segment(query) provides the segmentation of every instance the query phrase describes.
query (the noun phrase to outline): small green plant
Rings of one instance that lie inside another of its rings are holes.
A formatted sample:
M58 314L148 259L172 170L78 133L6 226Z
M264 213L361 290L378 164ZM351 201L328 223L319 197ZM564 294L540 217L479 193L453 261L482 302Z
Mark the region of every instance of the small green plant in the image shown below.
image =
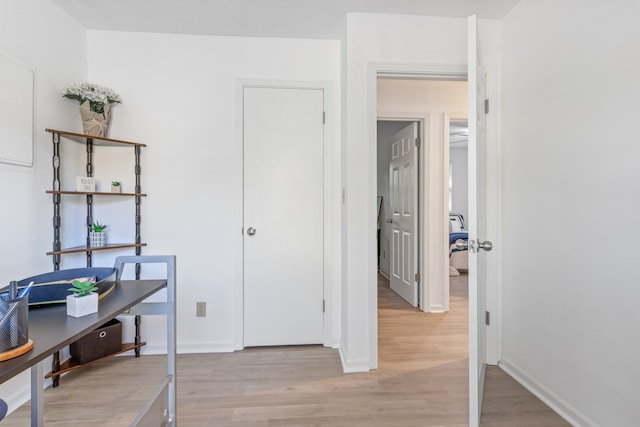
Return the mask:
M91 232L103 232L107 227L107 225L103 224L101 224L97 221L92 224L93 225L88 226Z
M117 181L112 181L111 184L112 186L116 186L116 187L121 185L121 182Z
M92 292L99 290L92 282L88 281L84 281L72 280L72 287L67 290L71 292L77 297L82 297L86 296Z

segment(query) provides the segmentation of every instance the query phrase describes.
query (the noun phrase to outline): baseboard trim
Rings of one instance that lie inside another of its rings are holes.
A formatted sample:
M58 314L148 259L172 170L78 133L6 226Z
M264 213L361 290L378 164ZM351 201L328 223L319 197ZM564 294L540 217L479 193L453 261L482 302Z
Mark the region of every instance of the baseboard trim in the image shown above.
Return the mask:
M556 412L563 418L574 426L585 427L601 427L595 422L577 408L549 389L535 380L515 365L504 359L499 362L498 366L524 387L541 400Z
M429 312L434 313L444 313L445 311L444 305L440 304L434 304L429 306Z
M384 277L388 280L390 281L390 276L386 273L383 271L379 269L378 272L378 273Z
M350 359L345 355L342 344L338 349L343 370L343 373L348 373L369 372L369 360L361 359Z
M200 353L229 353L235 351L235 341L229 341L203 342L182 343L178 346L177 353L181 354Z

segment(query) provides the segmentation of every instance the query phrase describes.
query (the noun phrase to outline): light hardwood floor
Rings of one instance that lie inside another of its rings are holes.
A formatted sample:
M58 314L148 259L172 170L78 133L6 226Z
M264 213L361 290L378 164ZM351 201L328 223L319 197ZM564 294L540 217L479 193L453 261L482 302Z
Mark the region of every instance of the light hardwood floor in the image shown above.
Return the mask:
M379 369L368 373L343 374L337 351L316 346L260 348L225 354L179 355L178 360L178 426L467 426L467 294L466 277L462 276L451 280L451 312L443 314L426 314L410 307L389 289L386 280L381 280L379 288ZM118 357L65 376L59 388L45 390L45 421L47 426L95 426L116 427L129 425L150 394L161 382L165 360L164 356L144 356L138 359ZM482 426L568 426L562 419L498 368L490 367L488 371ZM29 407L27 403L2 421L3 427L28 425Z

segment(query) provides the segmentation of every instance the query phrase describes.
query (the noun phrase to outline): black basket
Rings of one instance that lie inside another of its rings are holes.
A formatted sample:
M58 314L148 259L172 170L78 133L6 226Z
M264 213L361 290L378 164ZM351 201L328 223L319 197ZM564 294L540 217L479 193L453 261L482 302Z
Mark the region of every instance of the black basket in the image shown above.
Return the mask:
M120 351L122 347L122 324L118 319L113 319L70 345L70 351L71 355L78 363L83 364L111 355Z

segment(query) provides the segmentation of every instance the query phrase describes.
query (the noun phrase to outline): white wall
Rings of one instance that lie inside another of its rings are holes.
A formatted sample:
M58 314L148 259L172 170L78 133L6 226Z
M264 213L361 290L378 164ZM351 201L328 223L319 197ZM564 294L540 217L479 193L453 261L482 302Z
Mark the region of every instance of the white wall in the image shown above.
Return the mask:
M375 100L371 98L371 68L381 63L400 65L437 64L464 66L466 62L466 19L376 14L347 14L347 107L346 138L344 142L345 181L348 185L345 228L346 238L344 242L342 263L348 266L343 284L343 304L342 355L343 365L347 371L365 370L377 367L377 343L373 337L377 335L376 290L376 269L375 164L374 138L372 134L375 130ZM489 63L496 64L499 60L499 26L497 21L481 22L481 31L490 38L484 47Z
M450 147L450 154L449 158L452 171L452 212L460 213L463 215L465 222L465 228L466 228L468 217L468 149L465 147L457 147L455 144Z
M638 97L640 93L640 48L639 3L622 0L607 2L571 0L523 0L503 20L503 218L502 365L578 425L636 426L640 418L639 393L640 375L638 327L640 323L640 290L635 269L640 253L635 243L640 235L632 220L640 210L640 199L638 190L640 147L634 126L640 116Z
M143 239L150 245L142 251L146 254L176 254L178 266L178 352L233 351L238 314L236 297L241 290L242 254L242 165L239 86L242 79L327 82L332 90L327 108L331 170L339 171L339 118L340 44L336 41L218 37L95 31L88 31L89 79L112 87L122 95L123 103L114 110L110 136L142 142L149 146L143 150L143 189L150 195L143 201L142 218ZM143 327L143 338L153 344L145 351L159 351L164 343L162 321L144 318L148 327ZM335 326L339 324L339 297L337 289L328 289ZM207 301L207 317L195 318L195 301ZM339 195L340 181L336 178L333 212L339 217ZM339 224L339 219L329 218L329 224ZM338 278L329 278L329 282L338 283ZM336 326L336 343L340 332Z
M77 105L61 96L62 88L68 84L86 79L86 37L84 29L62 11L51 0L7 0L0 3L0 50L35 69L36 75L35 125L35 163L33 167L21 167L0 165L0 180L3 184L0 229L3 243L0 247L0 284L5 285L11 280L16 280L52 270L51 258L44 254L50 250L53 238L51 197L44 192L51 187L52 178L51 163L51 135L43 131L47 127L54 128L79 126L80 120ZM28 372L0 386L0 394L8 403L11 410L28 398Z

